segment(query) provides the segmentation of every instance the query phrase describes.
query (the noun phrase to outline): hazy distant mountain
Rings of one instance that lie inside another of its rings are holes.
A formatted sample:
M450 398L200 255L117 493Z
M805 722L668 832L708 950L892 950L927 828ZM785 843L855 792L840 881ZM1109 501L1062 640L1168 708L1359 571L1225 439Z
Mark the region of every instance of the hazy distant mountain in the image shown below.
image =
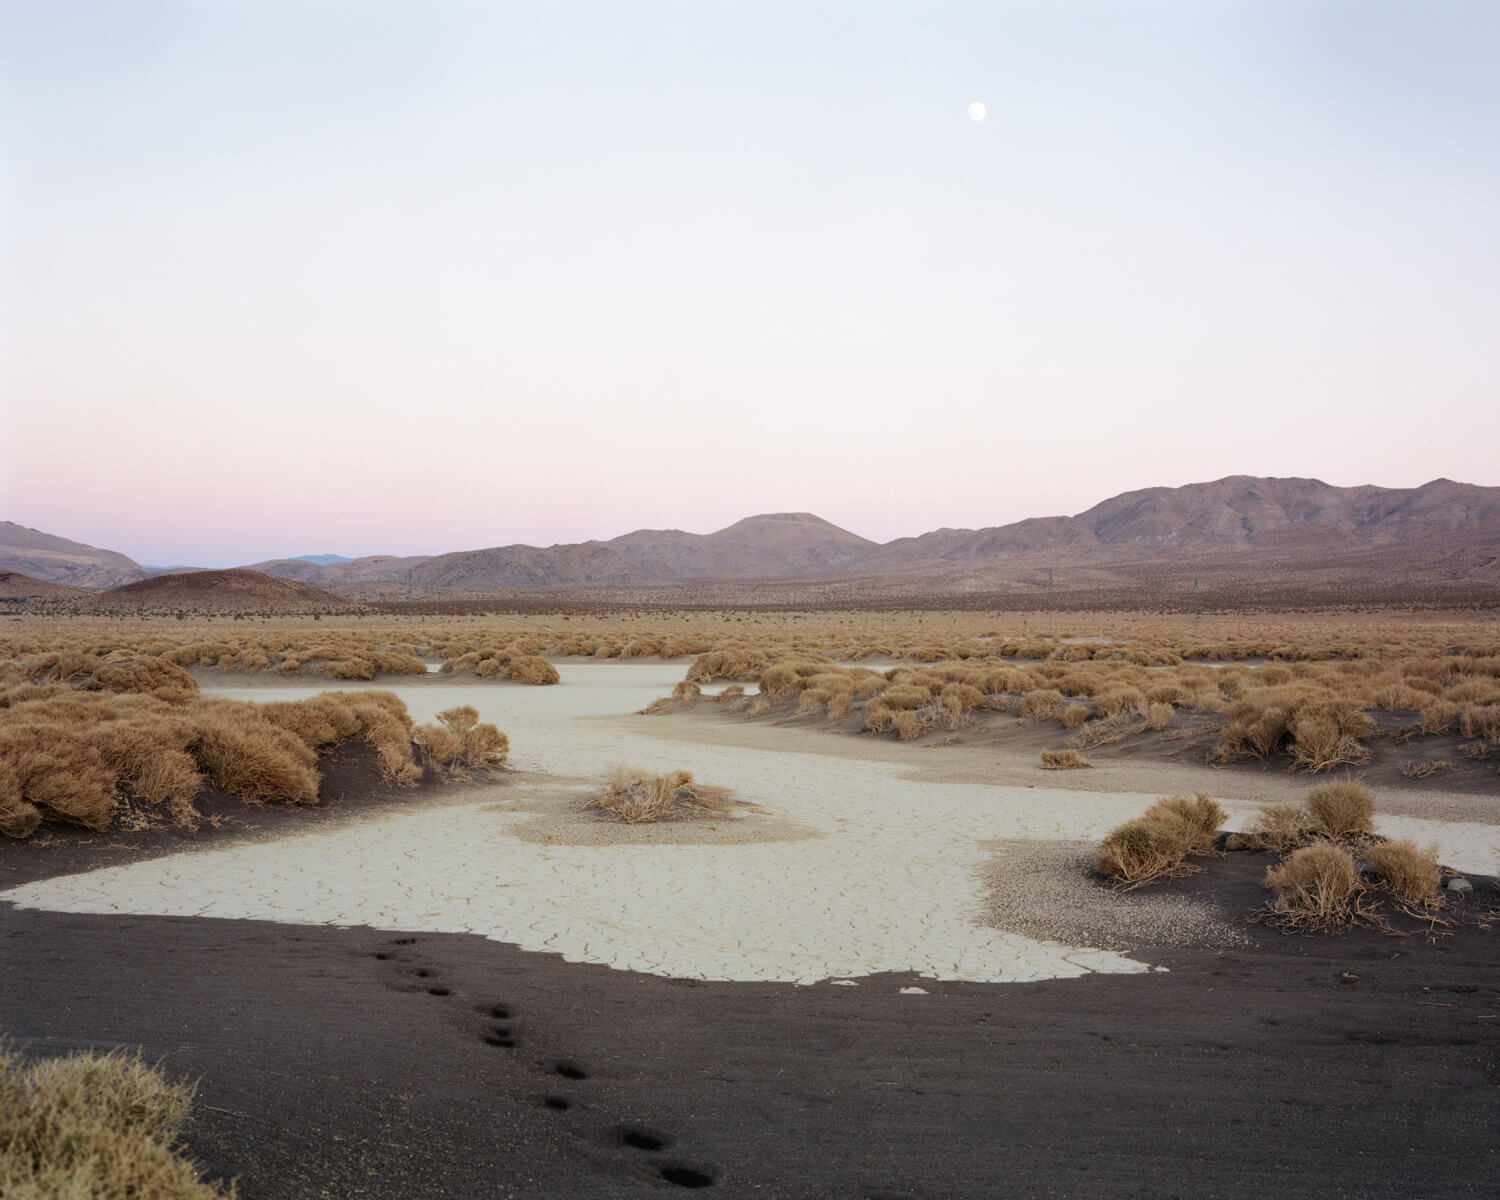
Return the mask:
M1335 552L1403 544L1415 547L1455 537L1473 540L1475 546L1500 546L1500 488L1461 484L1443 478L1410 490L1366 486L1338 488L1314 479L1232 476L1214 482L1128 492L1104 501L1077 516L1030 519L1004 526L975 530L942 530L889 543L861 565L876 570L992 559L1044 550L1066 557L1108 557L1110 551L1153 554L1247 548L1300 553Z
M880 545L808 513L763 514L703 536L678 530L640 530L613 539L545 547L516 545L421 556L309 556L257 564L250 570L324 589L356 589L399 598L401 588L476 591L560 587L655 588L674 602L691 581L700 600L724 584L723 603L771 598L778 603L830 603L942 596L1018 596L1053 587L1110 604L1197 591L1199 586L1229 603L1241 598L1318 597L1319 604L1382 596L1382 602L1467 603L1500 592L1500 489L1438 479L1419 488L1335 487L1313 479L1235 476L1212 482L1124 493L1074 516L1041 517L984 529L942 529ZM143 577L147 571L125 557L6 523L0 527L0 567L52 582Z
M324 565L298 560L279 560L257 564L252 569L325 587L380 581L430 587L476 589L512 589L597 583L624 586L704 578L748 579L805 576L854 567L879 545L808 513L753 516L706 536L677 530L641 530L610 540L558 545L545 548L517 545L410 558L377 556Z
M80 587L111 587L143 578L147 575L146 569L122 554L76 542L3 520L0 524L0 569L17 572L38 580Z

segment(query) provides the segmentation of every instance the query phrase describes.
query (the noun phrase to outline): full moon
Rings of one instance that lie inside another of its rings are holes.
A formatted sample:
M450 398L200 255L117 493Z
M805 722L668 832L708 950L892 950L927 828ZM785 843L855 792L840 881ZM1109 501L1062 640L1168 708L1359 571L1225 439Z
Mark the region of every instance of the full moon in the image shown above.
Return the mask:
M975 122L979 122L984 120L987 112L986 105L982 102L975 100L968 105L968 114L971 120Z

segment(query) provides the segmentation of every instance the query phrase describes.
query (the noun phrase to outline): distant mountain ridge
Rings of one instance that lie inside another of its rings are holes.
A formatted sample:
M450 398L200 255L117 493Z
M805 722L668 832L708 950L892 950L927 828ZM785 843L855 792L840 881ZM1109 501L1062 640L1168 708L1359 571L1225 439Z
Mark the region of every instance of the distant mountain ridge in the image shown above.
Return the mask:
M856 601L869 596L1016 594L1062 573L1076 590L1114 595L1162 586L1166 580L1214 579L1231 595L1269 586L1269 579L1350 596L1399 574L1462 603L1468 583L1500 590L1500 489L1439 479L1415 488L1335 487L1314 479L1231 476L1218 481L1124 492L1074 516L1039 517L982 529L942 529L880 545L807 512L756 515L706 535L674 530L638 530L612 539L543 547L512 545L407 557L318 555L253 564L249 569L322 589L400 597L400 588L454 591L521 591L540 588L650 588L739 584L753 592L759 581L800 587L799 595ZM26 529L35 549L0 540L0 567L54 582L73 582L54 572L147 572L127 558ZM7 553L42 566L19 566Z

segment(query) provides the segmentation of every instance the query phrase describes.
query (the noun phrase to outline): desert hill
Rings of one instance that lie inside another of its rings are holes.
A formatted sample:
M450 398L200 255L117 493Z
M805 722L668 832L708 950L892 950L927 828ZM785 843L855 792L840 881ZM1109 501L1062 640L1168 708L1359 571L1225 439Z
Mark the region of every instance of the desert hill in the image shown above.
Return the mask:
M123 554L90 546L4 520L0 525L0 569L20 573L37 580L77 587L104 588L112 587L147 577L146 569Z
M204 612L246 611L278 613L344 611L352 606L343 598L299 582L281 579L248 569L238 568L226 570L205 570L173 575L160 575L115 588L98 597L96 604L134 609L185 610Z
M61 601L66 600L81 600L91 598L94 594L87 590L41 580L14 571L0 570L0 601L33 600Z

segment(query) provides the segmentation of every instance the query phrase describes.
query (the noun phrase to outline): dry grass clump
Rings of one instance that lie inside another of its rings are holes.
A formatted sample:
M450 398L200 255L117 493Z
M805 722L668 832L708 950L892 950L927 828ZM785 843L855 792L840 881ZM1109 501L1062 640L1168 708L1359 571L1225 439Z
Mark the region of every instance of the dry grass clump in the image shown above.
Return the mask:
M1064 749L1062 750L1044 750L1040 752L1043 769L1070 769L1091 768L1093 764L1089 763L1075 749Z
M1435 774L1451 769L1451 764L1445 760L1405 760L1401 766L1401 773L1405 778L1420 779L1427 778Z
M1273 893L1268 912L1275 923L1289 927L1335 928L1352 923L1361 913L1357 903L1362 890L1357 865L1349 850L1332 842L1320 840L1293 851L1281 864L1267 869L1266 883Z
M477 710L471 705L461 705L439 712L436 724L424 724L412 730L411 739L429 759L447 768L451 774L462 774L465 768L496 769L504 765L510 745L507 736L491 723L479 723Z
M1305 807L1299 804L1276 804L1265 806L1252 818L1247 830L1262 847L1275 852L1283 853L1307 841L1312 835L1311 819Z
M1441 873L1436 846L1421 849L1409 837L1373 845L1367 849L1366 854L1372 874L1397 897L1408 902L1433 907L1441 903L1440 889Z
M1310 790L1304 801L1312 830L1334 840L1356 838L1371 833L1375 808L1374 795L1367 786L1353 779L1346 779L1321 784Z
M1101 841L1096 854L1096 868L1099 873L1130 887L1194 870L1185 862L1189 855L1207 853L1225 816L1223 809L1204 792L1193 796L1175 795L1159 799L1140 817L1116 827Z
M725 814L733 808L726 789L696 784L690 772L679 770L654 775L637 767L621 766L612 770L604 790L588 802L586 808L599 810L605 818L631 823L640 823L689 819Z
M403 785L417 779L410 748L410 720L400 699L388 692L326 693L301 701L265 705L208 698L171 690L172 696L75 691L61 685L14 687L0 692L0 835L25 838L47 819L100 831L124 823L142 825L164 820L190 829L199 822L192 800L205 784L253 803L315 804L318 796L318 750L357 737L373 745L385 777Z
M177 1139L188 1118L195 1089L173 1083L135 1058L116 1052L105 1055L83 1054L24 1066L0 1048L0 1195L15 1200L203 1200L234 1195L233 1188L203 1183L193 1165L179 1154Z

